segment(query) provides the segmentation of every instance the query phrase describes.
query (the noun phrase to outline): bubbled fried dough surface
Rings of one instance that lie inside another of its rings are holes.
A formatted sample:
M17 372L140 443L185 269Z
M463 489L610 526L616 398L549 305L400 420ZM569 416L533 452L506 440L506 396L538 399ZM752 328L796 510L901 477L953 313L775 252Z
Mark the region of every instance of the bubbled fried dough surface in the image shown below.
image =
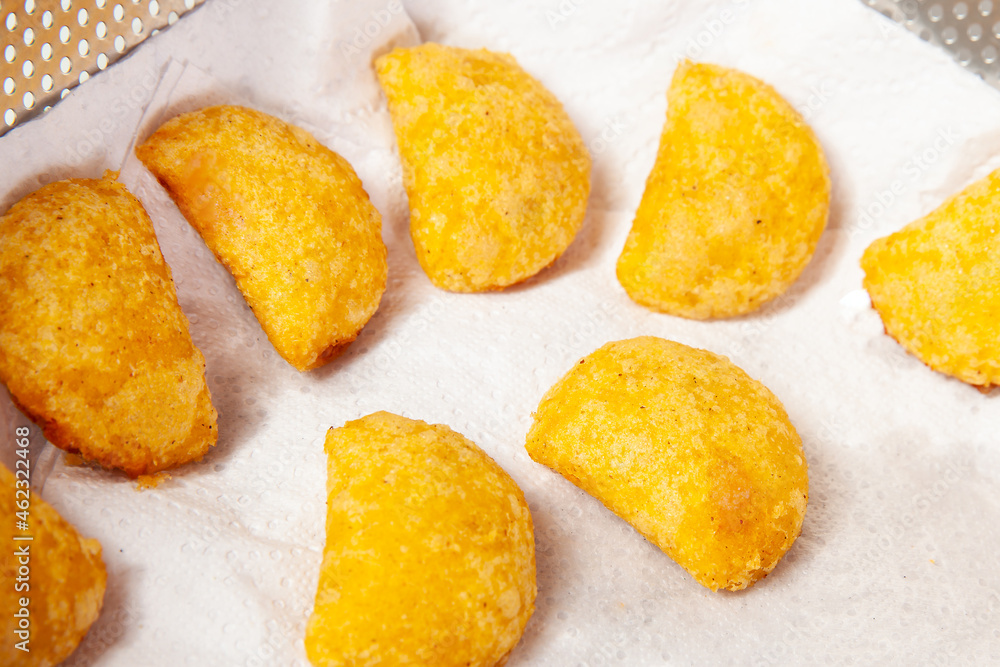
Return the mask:
M453 666L502 664L518 641L531 614L536 593L533 527L528 507L517 484L476 445L451 429L380 412L329 431L325 446L328 457L327 537L314 610L308 624L305 642L310 661L316 666L396 664Z
M0 630L4 638L0 646L0 664L24 667L47 667L61 663L74 651L100 613L105 592L107 576L98 540L84 538L46 502L32 492L29 499L28 531L15 530L15 512L19 511L17 504L25 495L16 496L16 475L0 463L0 511L4 518L2 535L4 547L0 553ZM19 621L14 615L19 609L21 596L29 599L30 627L30 652L22 652L13 645L21 640L14 633ZM29 549L27 583L31 590L16 591L20 562L14 550L25 546ZM32 541L14 541L14 536L31 535Z
M616 270L619 280L633 300L654 310L695 319L730 317L750 312L783 292L794 282L811 258L828 218L830 192L829 171L819 142L799 114L770 86L741 72L720 66L683 62L678 66L669 89L667 116L655 162Z
M800 533L808 496L807 467L799 438L780 403L768 389L719 355L653 337L645 337L610 343L578 362L542 399L527 438L527 452L536 461L549 467L595 497L664 551L708 589L740 590L769 574Z
M470 292L500 289L527 279L554 262L570 244L583 222L589 190L590 158L577 130L556 97L520 67L511 55L430 44L396 49L376 61L377 76L387 96L402 162L404 182L409 200L411 232L420 264L434 285L451 291Z
M948 200L937 209L896 233L873 242L864 253L861 264L865 272L864 285L883 321L886 332L931 368L986 390L1000 383L1000 173L999 169Z
M215 106L178 116L166 123L135 150L138 157L167 189L190 224L198 231L217 258L228 268L271 343L283 358L300 370L316 368L336 357L358 334L377 309L387 280L386 249L381 238L381 218L349 163L301 129L263 113L237 106Z
M43 428L46 438L58 447L137 477L201 458L217 440L216 414L205 380L205 360L190 338L187 320L179 307L170 271L164 261L150 220L141 205L109 171L102 180L74 179L46 185L13 205L0 221L0 376L20 409Z

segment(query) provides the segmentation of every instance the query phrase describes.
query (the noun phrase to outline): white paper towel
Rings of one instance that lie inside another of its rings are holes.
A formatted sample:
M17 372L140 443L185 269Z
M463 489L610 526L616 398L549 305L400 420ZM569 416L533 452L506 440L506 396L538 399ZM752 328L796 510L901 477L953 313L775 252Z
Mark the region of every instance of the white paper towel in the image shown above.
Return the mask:
M593 191L585 227L563 258L529 283L497 294L455 295L434 289L420 270L408 237L406 206L388 115L369 67L370 50L417 38L394 2L269 3L264 0L212 0L74 93L50 113L0 138L1 205L56 177L95 175L123 164L148 102L156 95L139 138L162 110L218 80L221 99L251 104L305 127L353 163L383 217L391 277L381 308L344 356L320 370L300 375L276 355L229 277L154 182L133 162L122 173L152 215L196 343L206 356L208 381L219 413L220 443L203 462L182 468L158 488L141 492L118 474L57 463L44 488L47 499L84 534L101 539L110 575L104 611L70 665L306 665L302 637L315 589L323 539L326 428L380 409L452 426L493 456L523 487L535 518L539 584L537 608L510 665L987 663L1000 660L1000 399L930 371L886 336L861 287L860 255L867 244L937 206L946 196L1000 165L1000 94L954 65L948 57L854 1L737 0L691 3L441 0L404 3L424 39L510 52L562 100L594 155ZM777 394L802 435L810 469L810 504L801 538L770 577L743 593L711 593L593 499L527 457L522 443L540 396L578 359L609 340L653 334L725 354ZM815 258L789 293L755 314L729 321L694 322L648 312L630 301L615 279L614 266L653 162L666 108L665 92L678 57L736 66L771 83L807 116L827 151L833 178L833 213ZM5 408L6 433L24 419Z

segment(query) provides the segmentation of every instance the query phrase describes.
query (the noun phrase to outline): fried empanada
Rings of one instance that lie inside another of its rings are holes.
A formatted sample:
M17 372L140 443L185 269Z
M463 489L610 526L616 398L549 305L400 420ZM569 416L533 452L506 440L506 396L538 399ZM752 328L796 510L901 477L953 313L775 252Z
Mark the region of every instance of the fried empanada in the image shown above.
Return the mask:
M205 379L205 360L190 338L187 320L179 306L170 270L164 261L151 222L140 202L109 171L101 180L75 179L51 183L21 199L0 219L0 376L21 411L41 426L47 439L58 447L137 477L201 458L217 440L217 417Z
M381 219L350 164L303 130L261 112L237 106L214 106L172 118L136 149L136 154L171 194L179 208L222 264L233 274L238 287L278 353L299 371L323 366L343 351L377 310L387 281L386 249L381 236Z
M4 638L0 646L0 664L27 667L47 667L61 663L74 651L99 615L104 598L107 576L100 543L94 539L82 538L70 523L30 489L24 477L18 477L0 463L0 510L5 528L1 531L4 547L0 553L0 630ZM17 529L18 517L23 517L25 528Z
M526 444L528 454L592 495L673 558L701 584L712 589L744 589L769 574L800 533L808 497L807 466L800 439L780 403L768 389L719 355L655 337L643 337L608 344L581 360L546 393L537 410Z
M886 332L931 368L987 391L1000 383L1000 169L945 201L940 207L894 234L874 241L866 250L860 263L865 273L864 285L882 319Z
M536 588L533 528L528 506L518 485L477 446L451 429L380 412L329 431L325 446L328 457L326 542L314 609L307 626L305 645L310 661L318 667L346 665L403 664L447 666L501 665L516 645L533 610Z
M693 319L721 318L745 314L784 292L797 278L811 258L828 218L830 192L828 169L819 141L799 114L770 86L737 70L685 61L678 66L668 92L668 110L656 160L617 267L618 279L633 300L654 310Z
M409 198L411 234L419 262L435 286L457 292L496 290L526 280L554 262L566 249L582 225L589 193L590 157L577 130L556 97L520 67L511 55L427 43L417 47L396 49L376 60L377 76L387 96L402 162L404 183Z

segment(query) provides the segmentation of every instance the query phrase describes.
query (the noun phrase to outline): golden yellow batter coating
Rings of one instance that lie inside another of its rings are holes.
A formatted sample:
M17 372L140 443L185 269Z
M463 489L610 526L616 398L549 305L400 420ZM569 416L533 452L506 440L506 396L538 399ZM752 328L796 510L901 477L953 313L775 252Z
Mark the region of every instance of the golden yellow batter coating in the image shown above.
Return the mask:
M317 368L335 358L358 334L377 309L387 280L386 250L381 235L381 218L349 163L301 129L263 113L237 106L216 106L174 117L135 150L137 155L167 189L188 221L201 235L210 249L235 277L237 285L277 352L298 370Z
M190 338L187 321L178 304L171 273L162 256L151 221L139 201L117 182L115 173L107 172L101 180L75 179L48 184L15 204L0 220L0 375L21 411L43 428L46 438L56 446L137 477L201 458L217 440L216 415L205 379L205 360Z
M24 667L47 667L61 663L74 651L100 613L108 577L101 556L101 546L97 540L82 538L73 527L40 497L25 489L27 483L0 463L0 508L4 528L0 533L4 546L0 553L0 628L4 640L0 644L0 664ZM28 531L17 530L15 522L19 512L26 512ZM27 601L27 637L23 633L23 604ZM16 648L27 638L29 653ZM31 541L16 541L14 537L32 536ZM22 510L26 500L30 509Z
M505 471L472 442L448 428L380 412L329 431L325 444L328 460L326 543L313 614L308 623L305 641L308 657L316 667L413 664L442 666L502 665L519 639L532 612L537 589L532 519L521 490Z
M700 583L710 589L741 590L769 574L800 533L808 496L807 466L799 438L780 403L768 389L721 356L652 336L609 343L578 362L571 371L549 390L538 407L526 444L528 454L592 495L673 558Z
M617 268L618 279L633 300L654 310L694 319L729 317L749 312L785 291L794 282L811 258L827 220L830 195L828 168L819 142L799 114L770 86L737 70L685 61L678 66L668 92L668 109L657 157Z
M398 48L376 60L377 75L387 97L402 161L404 184L409 198L411 232L420 264L435 286L459 293L501 289L529 278L556 261L582 226L589 192L590 157L579 134L558 100L508 54L468 50L429 43L414 48Z
M883 321L886 332L931 368L988 391L993 386L1000 385L1000 169L946 201L934 211L893 234L873 242L864 253L860 264L865 272L864 285Z

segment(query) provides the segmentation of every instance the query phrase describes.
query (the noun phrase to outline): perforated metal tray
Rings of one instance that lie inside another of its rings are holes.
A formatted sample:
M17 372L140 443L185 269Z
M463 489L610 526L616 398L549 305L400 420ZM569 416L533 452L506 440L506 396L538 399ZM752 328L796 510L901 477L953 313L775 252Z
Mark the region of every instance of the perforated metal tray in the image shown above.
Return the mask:
M978 74L991 85L1000 89L1000 0L979 0L967 1L945 0L861 0L867 5L879 11L918 35L924 40L937 45L949 52L959 64Z
M202 4L206 0L0 0L0 33L3 37L3 52L0 67L2 90L0 97L0 135L24 121L46 110L67 94L70 89L112 64L149 36L174 23L180 16ZM959 64L978 74L986 81L1000 90L1000 0L861 0L867 5L896 21L922 38L947 50Z
M205 0L0 0L0 33L3 45L0 73L2 92L0 96L0 135L24 121L46 110L68 94L70 89L112 64L149 36L174 23L180 16L202 4Z

